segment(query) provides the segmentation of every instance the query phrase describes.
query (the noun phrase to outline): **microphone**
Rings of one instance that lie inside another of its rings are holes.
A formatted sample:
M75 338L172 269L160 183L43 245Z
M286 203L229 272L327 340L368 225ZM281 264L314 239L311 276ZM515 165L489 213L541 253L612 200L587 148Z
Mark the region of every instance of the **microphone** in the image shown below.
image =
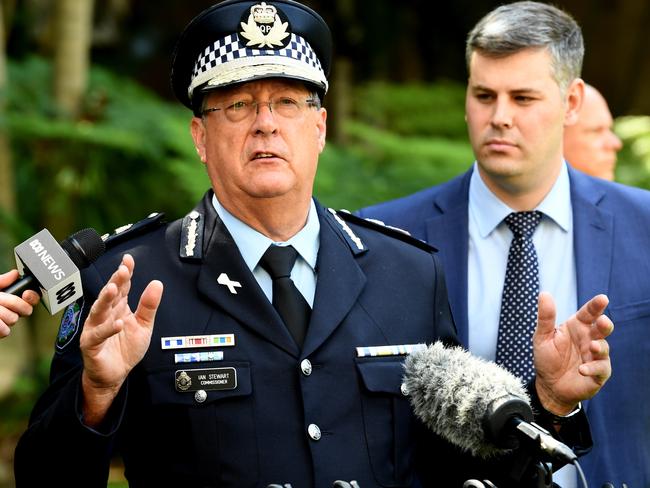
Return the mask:
M22 277L11 285L0 291L20 296L22 292L28 289L39 291L42 297L42 302L51 314L55 314L82 296L82 287L79 270L88 266L105 252L105 243L93 228L86 228L75 233L59 244L46 228L14 248L14 252L18 270Z
M527 392L519 379L500 366L472 355L461 347L445 348L442 343L436 342L426 349L412 353L405 361L405 385L416 416L434 432L453 444L477 457L486 459L506 452L519 446L520 441L531 442L551 457L569 463L578 458L570 448L554 438L545 430L532 422L533 416Z

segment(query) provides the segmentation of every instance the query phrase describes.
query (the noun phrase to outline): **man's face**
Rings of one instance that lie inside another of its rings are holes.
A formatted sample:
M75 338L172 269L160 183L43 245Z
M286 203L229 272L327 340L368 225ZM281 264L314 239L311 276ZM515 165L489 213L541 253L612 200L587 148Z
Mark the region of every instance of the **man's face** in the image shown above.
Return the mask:
M237 215L241 209L265 203L264 199L287 197L286 202L308 202L310 198L319 155L325 146L326 123L326 110L304 105L305 101L310 98L310 94L303 84L284 79L270 79L246 83L232 88L216 90L208 94L205 108L219 107L223 110L207 112L203 118L193 118L191 126L194 142L199 156L205 164L214 189L224 207ZM229 119L224 109L236 102L259 101L259 107L242 120L234 121ZM266 101L294 100L301 107L293 118L281 115L279 109L272 113Z
M609 180L613 180L617 156L617 152L623 147L619 138L612 132L613 120L605 99L595 88L588 86L585 90L585 98L576 124L566 127L564 137L564 154L569 163L574 167L590 175Z
M574 80L564 97L552 74L550 53L543 49L525 49L514 54L498 58L485 56L477 52L473 53L470 62L470 74L466 97L466 115L470 140L477 160L482 178L494 193L508 203L508 197L535 194L542 198L549 191L559 172L562 160L562 139L564 124L575 116L575 109L579 106L582 93L581 80Z

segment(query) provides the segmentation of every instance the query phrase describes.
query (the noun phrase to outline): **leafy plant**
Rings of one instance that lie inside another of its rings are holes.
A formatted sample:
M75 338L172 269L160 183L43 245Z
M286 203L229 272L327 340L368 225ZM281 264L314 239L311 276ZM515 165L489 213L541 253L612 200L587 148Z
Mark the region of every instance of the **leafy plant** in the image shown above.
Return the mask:
M344 148L330 143L322 156L315 187L317 196L330 206L352 209L405 195L449 179L467 169L474 159L467 137L464 116L464 87L446 82L432 85L394 85L375 83L359 86L354 97L354 116L344 124L344 131L350 142Z
M177 176L183 165L195 162L196 158L188 132L188 113L175 105L162 101L134 83L116 76L100 68L92 69L82 117L79 121L58 118L47 89L52 67L42 59L31 58L10 64L10 85L7 124L13 145L20 226L13 226L26 235L47 224L55 235L68 233L80 227L93 226L102 232L147 215L154 210L164 210L175 216L185 211L192 201L191 193Z
M650 116L624 116L616 119L615 124L615 131L623 142L623 148L619 156L616 173L616 180L630 185L650 189Z

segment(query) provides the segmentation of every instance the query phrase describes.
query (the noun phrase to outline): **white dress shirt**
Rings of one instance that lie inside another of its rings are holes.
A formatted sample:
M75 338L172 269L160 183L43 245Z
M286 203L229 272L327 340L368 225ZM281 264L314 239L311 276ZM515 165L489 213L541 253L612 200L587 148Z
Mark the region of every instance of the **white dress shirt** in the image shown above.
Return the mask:
M314 203L312 199L306 224L298 233L285 242L274 243L282 246L291 245L295 248L299 255L292 269L291 278L312 309L314 298L317 278L316 265L319 247L320 224ZM214 194L212 202L217 213L232 236L246 264L253 274L268 299L272 302L272 281L270 275L258 264L261 258L273 241L234 216L223 207Z

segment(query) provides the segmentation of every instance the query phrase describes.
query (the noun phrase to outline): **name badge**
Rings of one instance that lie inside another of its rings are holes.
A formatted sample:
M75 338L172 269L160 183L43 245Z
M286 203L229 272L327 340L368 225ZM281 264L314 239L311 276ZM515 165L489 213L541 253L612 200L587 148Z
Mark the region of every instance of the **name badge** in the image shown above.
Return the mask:
M225 390L231 390L237 388L237 374L235 368L229 367L223 368L210 368L206 369L178 370L175 373L175 387L178 392L192 392L200 390L210 391Z

